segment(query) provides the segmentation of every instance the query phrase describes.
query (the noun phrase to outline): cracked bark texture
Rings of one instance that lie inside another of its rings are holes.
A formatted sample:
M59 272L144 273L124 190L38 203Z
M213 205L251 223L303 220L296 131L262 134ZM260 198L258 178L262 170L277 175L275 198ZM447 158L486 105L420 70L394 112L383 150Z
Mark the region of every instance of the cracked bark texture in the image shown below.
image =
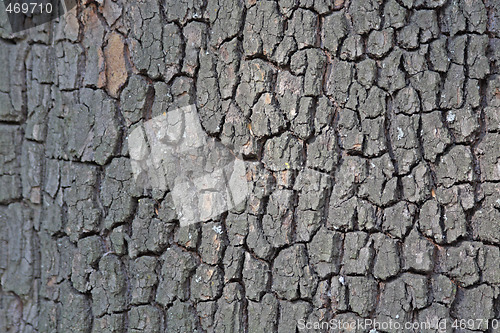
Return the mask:
M15 35L9 33L5 16L0 16L0 322L0 332L296 332L298 321L354 320L361 317L382 320L489 319L500 317L500 2L493 0L134 0L82 0L67 16ZM253 163L248 177L252 189L245 206L235 208L206 223L180 227L169 191L143 190L133 182L126 137L137 125L165 112L195 103L205 132ZM486 331L486 326L478 326L461 332Z

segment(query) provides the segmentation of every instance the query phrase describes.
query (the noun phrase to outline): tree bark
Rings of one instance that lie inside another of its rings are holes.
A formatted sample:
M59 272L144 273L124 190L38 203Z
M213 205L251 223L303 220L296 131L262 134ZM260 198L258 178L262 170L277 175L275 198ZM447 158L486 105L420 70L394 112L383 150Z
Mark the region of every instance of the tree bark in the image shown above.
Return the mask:
M454 323L463 332L495 329L500 313L500 3L495 0L275 0L135 0L83 0L60 18L14 34L0 3L0 217L0 332L327 332L350 326L354 332L452 332ZM158 153L166 168L156 169ZM160 154L158 149L169 146L173 149Z

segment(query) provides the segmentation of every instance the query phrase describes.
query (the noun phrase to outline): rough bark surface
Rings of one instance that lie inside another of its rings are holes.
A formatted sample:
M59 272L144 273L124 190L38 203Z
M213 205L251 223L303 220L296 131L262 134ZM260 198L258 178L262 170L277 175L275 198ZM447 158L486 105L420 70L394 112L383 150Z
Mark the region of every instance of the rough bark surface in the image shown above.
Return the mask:
M0 332L296 332L301 322L351 321L360 318L407 321L447 320L449 333L453 319L489 319L500 317L500 2L494 0L247 0L83 0L67 16L16 35L9 33L5 15L0 20L0 96ZM137 125L170 110L195 103L205 132L254 165L248 174L252 190L245 203L207 222L181 228L168 191L146 190L134 184L126 137ZM456 332L488 331L486 322L476 323ZM414 332L439 332L437 326Z

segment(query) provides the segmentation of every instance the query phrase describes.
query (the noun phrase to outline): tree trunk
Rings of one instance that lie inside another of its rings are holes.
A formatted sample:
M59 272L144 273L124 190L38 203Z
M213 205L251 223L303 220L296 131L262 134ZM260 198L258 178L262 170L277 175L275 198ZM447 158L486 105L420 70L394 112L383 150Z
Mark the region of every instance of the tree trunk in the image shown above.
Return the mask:
M463 332L482 331L497 327L500 314L500 3L495 0L246 0L100 0L83 0L62 16L20 32L12 32L4 9L0 3L0 319L0 332L324 332L350 328L355 332L451 332L454 324Z

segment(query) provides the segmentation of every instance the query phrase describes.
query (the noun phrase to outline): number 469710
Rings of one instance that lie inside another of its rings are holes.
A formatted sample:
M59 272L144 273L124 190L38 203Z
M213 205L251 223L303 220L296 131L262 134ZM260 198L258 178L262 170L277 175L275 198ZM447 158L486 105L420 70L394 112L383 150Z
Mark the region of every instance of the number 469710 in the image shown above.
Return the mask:
M490 320L486 319L455 319L452 324L452 328L459 329L480 330L478 329L485 330L491 328L496 331L500 326L500 320L495 318Z
M6 12L11 13L17 14L19 13L28 14L39 13L41 14L46 13L50 14L53 10L52 5L51 3L42 4L36 3L9 3L6 9Z

